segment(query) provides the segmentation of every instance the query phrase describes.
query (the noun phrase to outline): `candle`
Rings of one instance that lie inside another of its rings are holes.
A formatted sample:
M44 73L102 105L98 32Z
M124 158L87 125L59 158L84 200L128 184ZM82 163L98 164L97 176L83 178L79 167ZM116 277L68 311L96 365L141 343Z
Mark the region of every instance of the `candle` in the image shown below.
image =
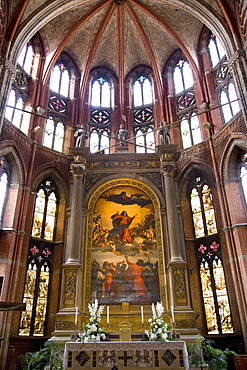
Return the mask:
M141 306L141 321L143 325L144 323L144 319L143 306Z
M75 320L75 325L77 325L78 315L78 307L76 307Z
M174 313L173 306L171 306L171 311L172 319L172 323L175 323Z
M107 325L109 325L109 306L107 306Z

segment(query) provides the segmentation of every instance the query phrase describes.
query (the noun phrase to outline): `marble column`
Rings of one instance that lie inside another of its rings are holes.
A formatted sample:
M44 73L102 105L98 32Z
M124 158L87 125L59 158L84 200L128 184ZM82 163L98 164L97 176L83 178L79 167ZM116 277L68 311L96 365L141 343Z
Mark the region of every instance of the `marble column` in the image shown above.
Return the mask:
M168 258L169 291L168 291L170 304L174 309L175 319L177 326L183 325L187 326L189 322L193 322L194 326L195 314L191 309L191 304L187 262L185 259L185 245L181 220L180 204L179 199L176 178L176 162L179 158L179 154L176 150L176 145L161 145L157 147L157 154L160 159L160 168L163 178L163 188L165 203L165 213L164 222L166 223L165 228L167 235L167 246L168 250L166 254Z
M163 176L164 184L164 195L166 207L167 229L168 235L168 239L170 251L170 261L175 262L183 262L183 254L181 248L184 243L180 240L181 236L180 224L178 216L178 204L177 197L178 199L177 185L174 176L176 169L175 163L179 156L176 150L176 145L163 145L158 147L157 153L160 158L160 170Z

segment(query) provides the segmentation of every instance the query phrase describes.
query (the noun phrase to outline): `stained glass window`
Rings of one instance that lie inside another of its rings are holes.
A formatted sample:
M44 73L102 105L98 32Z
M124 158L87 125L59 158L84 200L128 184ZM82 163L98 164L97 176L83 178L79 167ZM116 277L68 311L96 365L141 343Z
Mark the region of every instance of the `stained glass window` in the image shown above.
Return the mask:
M196 248L199 264L199 269L203 300L208 334L228 334L234 332L232 322L231 313L228 296L224 271L222 263L222 254L220 244L214 239L201 242Z
M21 51L17 61L20 66L26 71L28 75L31 75L31 71L33 62L34 55L33 48L31 42L29 42L23 47Z
M236 114L240 111L240 108L238 100L236 93L234 84L231 81L230 83L225 85L222 89L220 93L220 102L222 106L222 110L224 118L224 121L227 122Z
M174 84L175 88L175 93L178 94L185 90L186 90L194 85L193 77L191 69L189 64L186 60L180 59L177 64L174 70L173 77Z
M183 147L184 149L196 144L197 144L202 141L200 126L198 117L194 111L192 114L187 114L182 119L180 115L181 122L180 123L180 130L182 139Z
M91 96L91 106L98 107L110 108L111 106L111 90L109 82L104 78L101 76L99 77L93 81L92 85Z
M197 114L196 102L195 97L194 84L192 72L189 64L186 60L180 59L176 65L174 70L173 77L174 86L176 95L175 99L176 103L176 109L178 117L180 121L180 128L182 143L184 149L197 144L202 141L201 132L199 121Z
M16 127L20 128L21 126L23 116L24 102L22 98L15 89L12 89L9 96L5 113L5 118L12 122Z
M32 232L32 236L48 240L53 240L54 231L55 227L55 222L57 205L56 188L54 183L48 180L46 180L39 185L36 198L34 215L33 220Z
M105 130L98 128L93 128L90 134L90 151L93 153L100 151L105 154L109 154L110 139L109 136L109 130Z
M246 204L247 204L247 154L244 154L242 158L242 163L240 172L240 176L243 192Z
M57 93L63 96L68 98L69 96L70 80L70 76L69 71L66 66L63 62L60 62L55 65L51 76L50 89L51 90L55 93Z
M217 65L219 62L225 55L226 54L222 44L219 39L217 39L215 35L212 33L210 37L210 40L208 46L212 64L213 67Z
M43 145L47 147L61 152L63 150L64 134L65 129L64 128L64 124L54 117L50 116L46 121L44 137L43 141Z
M133 103L134 107L142 106L147 105L151 105L153 102L152 91L152 87L151 83L149 79L143 75L140 75L135 81L133 85Z
M111 127L111 108L112 104L111 93L111 87L110 83L107 79L102 76L98 76L97 78L93 80L91 87L91 100L90 123L90 151L94 153L102 150L102 153L108 154L109 152L110 141Z
M206 181L207 180L200 178L202 177L197 177L193 184L194 185L191 191L190 198L194 227L196 239L207 235L217 234L217 229L214 210L212 198L211 190Z
M153 98L152 85L150 79L145 76L141 74L133 83L133 104L134 126L134 130L136 149L136 153L143 153L154 152L155 148L154 128L153 107Z
M0 160L0 195L1 193L0 200L0 225L1 227L2 215L3 217L4 204L6 199L8 186L8 180L9 175L8 164L5 157L1 157Z
M218 91L219 97L219 104L221 105L223 117L225 122L227 122L235 115L240 111L240 108L238 99L232 76L229 69L225 51L221 43L217 37L212 33L209 41L208 48L210 56L214 74L216 87L216 91Z
M23 302L26 303L26 310L22 312L19 328L19 335L33 336L41 336L45 335L45 327L47 307L49 288L50 275L52 263L53 246L49 244L45 244L42 242L31 242L28 255L26 278L23 297Z

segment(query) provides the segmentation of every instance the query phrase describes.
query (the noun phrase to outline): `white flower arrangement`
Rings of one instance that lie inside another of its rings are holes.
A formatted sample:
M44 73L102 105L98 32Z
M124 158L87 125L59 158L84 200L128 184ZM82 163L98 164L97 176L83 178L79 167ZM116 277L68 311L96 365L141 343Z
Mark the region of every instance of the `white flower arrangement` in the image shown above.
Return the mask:
M171 336L172 325L164 322L162 315L164 311L164 308L161 302L157 302L156 307L153 303L152 306L152 313L153 317L148 320L150 324L150 330L146 331L145 332L146 335L149 341L169 341L171 337L170 334Z
M102 341L106 339L106 333L104 332L104 328L99 327L99 323L101 320L101 316L104 309L104 306L100 306L98 305L98 301L99 300L95 299L95 302L91 304L89 302L88 307L90 315L88 323L83 325L84 330L79 335L78 341L85 342L98 342Z

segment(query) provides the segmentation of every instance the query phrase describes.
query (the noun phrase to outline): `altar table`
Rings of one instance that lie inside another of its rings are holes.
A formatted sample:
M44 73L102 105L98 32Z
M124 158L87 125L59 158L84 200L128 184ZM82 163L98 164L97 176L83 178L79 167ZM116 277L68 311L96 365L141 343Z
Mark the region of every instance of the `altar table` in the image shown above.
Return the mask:
M111 341L107 342L93 343L67 342L65 345L64 366L64 370L92 369L99 370L103 369L114 370L130 369L137 368L140 370L146 369L187 370L189 369L186 345L184 341L161 342L157 341L142 341L114 342Z

